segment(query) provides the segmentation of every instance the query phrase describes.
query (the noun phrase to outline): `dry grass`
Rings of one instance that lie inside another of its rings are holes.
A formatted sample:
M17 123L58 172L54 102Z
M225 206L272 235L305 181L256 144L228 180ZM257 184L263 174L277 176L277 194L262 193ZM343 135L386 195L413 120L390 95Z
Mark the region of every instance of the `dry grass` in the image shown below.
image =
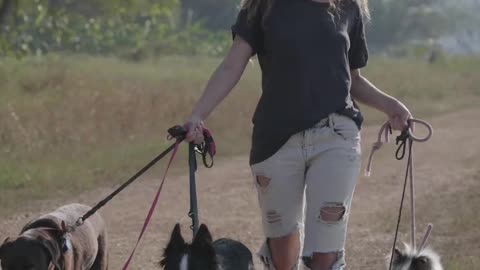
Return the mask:
M30 59L20 62L5 59L0 64L0 78L2 85L0 100L0 211L10 209L27 198L43 198L47 196L65 196L74 192L91 188L100 184L114 184L124 179L166 146L166 129L175 124L182 123L220 59L168 57L145 63L133 64L114 59L94 58L79 56L53 56L48 58ZM475 105L480 95L478 88L480 81L475 72L480 65L480 60L451 60L433 65L411 60L374 59L365 72L372 81L382 88L405 101L417 116L452 111L464 106ZM216 135L220 157L248 152L251 126L250 119L259 95L259 66L255 62L248 69L237 90L224 102L207 123ZM365 109L367 124L384 119L381 115Z

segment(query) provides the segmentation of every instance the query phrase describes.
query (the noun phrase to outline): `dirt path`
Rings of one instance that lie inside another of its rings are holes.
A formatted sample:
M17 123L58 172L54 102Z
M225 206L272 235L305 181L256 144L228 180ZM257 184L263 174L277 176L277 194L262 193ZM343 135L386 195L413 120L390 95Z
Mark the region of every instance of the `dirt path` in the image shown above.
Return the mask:
M375 158L373 175L369 178L362 177L356 190L350 224L347 249L349 269L383 269L384 257L390 248L394 223L399 200L405 163L393 160L394 145L383 147ZM435 130L432 140L423 144L417 144L415 165L418 182L417 191L419 204L428 204L425 194L440 193L444 194L460 192L466 188L473 187L479 182L480 168L478 148L480 150L480 126L475 125L480 117L480 110L469 110L432 119L424 119L431 122ZM255 251L262 240L255 190L252 183L246 157L237 157L227 160L219 161L213 169L200 169L198 179L199 204L201 221L208 224L215 237L227 236L239 239ZM158 179L144 179L125 191L101 211L108 224L110 237L110 261L111 269L119 269L133 246L149 205L158 185ZM190 221L186 215L188 208L188 180L186 176L168 178L158 208L144 240L138 249L132 269L157 269L155 265L159 258L174 223L181 222L184 233L188 238L190 234L188 227ZM0 220L0 241L7 235L14 235L18 230L30 217L50 210L63 203L76 202L91 204L110 192L110 189L103 188L79 196L70 200L56 200L44 201L28 207L21 213ZM443 250L444 243L461 232L435 227L431 243ZM379 127L370 127L363 130L363 156L367 157L371 144L376 136ZM420 234L425 227L424 221L430 221L436 224L441 223L442 216L428 212L419 212L420 220L418 227ZM465 247L469 252L480 254L480 248L472 249L479 240L478 235L472 241L472 247ZM402 240L408 241L407 236L402 236Z

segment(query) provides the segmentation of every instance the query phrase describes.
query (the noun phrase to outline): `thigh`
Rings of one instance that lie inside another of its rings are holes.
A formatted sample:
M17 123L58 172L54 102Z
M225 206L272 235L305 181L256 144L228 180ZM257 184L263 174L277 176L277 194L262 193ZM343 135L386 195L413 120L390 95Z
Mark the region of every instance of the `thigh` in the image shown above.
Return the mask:
M262 222L265 235L268 238L281 237L290 234L301 226L303 215L303 207L305 180L305 161L302 153L301 144L302 135L298 134L292 137L283 147L272 156L266 160L251 166L257 192L262 218Z
M355 187L358 179L361 162L360 137L358 129L350 118L333 118L333 126L328 127L332 130L327 138L323 138L323 143L328 143L328 147L324 147L325 150L312 156L308 164L309 166L306 175L306 210L304 256L310 256L315 252L333 252L342 251L344 248L348 217Z

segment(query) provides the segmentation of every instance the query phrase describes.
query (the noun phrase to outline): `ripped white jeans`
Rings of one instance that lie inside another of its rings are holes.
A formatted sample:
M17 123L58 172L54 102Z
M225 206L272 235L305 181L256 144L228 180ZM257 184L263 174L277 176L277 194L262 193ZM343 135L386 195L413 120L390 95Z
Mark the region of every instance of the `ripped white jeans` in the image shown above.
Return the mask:
M264 233L267 239L281 237L291 234L297 230L301 231L303 247L302 252L303 261L308 266L310 259L314 253L329 253L334 252L338 254L338 258L333 270L340 270L345 268L344 251L348 219L352 198L357 181L361 163L360 132L354 121L347 117L337 114L331 114L328 118L324 119L312 128L294 135L272 156L266 160L251 166L258 193L258 198L261 210ZM268 269L273 269L268 246L265 242L258 254ZM331 215L337 218L332 220Z

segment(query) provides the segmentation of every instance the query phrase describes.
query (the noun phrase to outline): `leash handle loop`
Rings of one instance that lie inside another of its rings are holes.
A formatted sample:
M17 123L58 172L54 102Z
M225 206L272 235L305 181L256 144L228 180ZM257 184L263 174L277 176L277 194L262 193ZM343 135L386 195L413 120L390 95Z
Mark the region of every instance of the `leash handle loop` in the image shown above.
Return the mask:
M396 139L396 143L398 146L395 156L397 160L401 160L404 158L406 151L406 147L407 141L409 138L410 137L409 128L405 129L407 130L402 131L402 132Z
M427 122L423 120L419 119L412 118L408 120L408 126L407 130L403 131L401 135L397 137L397 145L399 138L404 140L408 133L408 139L415 142L425 142L429 140L433 134L433 129L431 125ZM381 127L377 137L377 141L373 144L368 160L367 166L365 170L365 176L369 177L371 175L371 171L373 163L373 159L374 153L380 149L385 143L389 143L389 137L392 133L392 128L387 120ZM414 127L418 124L423 126L427 129L428 133L423 137L419 137L415 136L414 131ZM406 149L406 145L403 145L403 150L397 149L396 157L400 160L404 157ZM400 155L400 151L402 151L402 155ZM382 140L382 136L385 138ZM406 132L406 134L403 133Z
M195 144L194 147L195 152L201 155L203 163L206 168L212 168L214 164L214 157L216 153L216 145L211 132L207 128L203 127L203 133L204 141L199 144ZM175 134L183 140L184 140L187 134L188 130L186 126L177 125L170 129L170 134ZM210 159L208 162L208 158ZM169 135L172 136L174 135Z
M411 118L413 119L409 119L408 124L409 122L409 131L408 129L409 137L410 139L415 142L425 142L429 140L433 134L433 129L431 125L425 121L423 120L417 119ZM414 127L418 124L425 127L426 128L428 132L427 133L424 137L418 137L414 135Z

